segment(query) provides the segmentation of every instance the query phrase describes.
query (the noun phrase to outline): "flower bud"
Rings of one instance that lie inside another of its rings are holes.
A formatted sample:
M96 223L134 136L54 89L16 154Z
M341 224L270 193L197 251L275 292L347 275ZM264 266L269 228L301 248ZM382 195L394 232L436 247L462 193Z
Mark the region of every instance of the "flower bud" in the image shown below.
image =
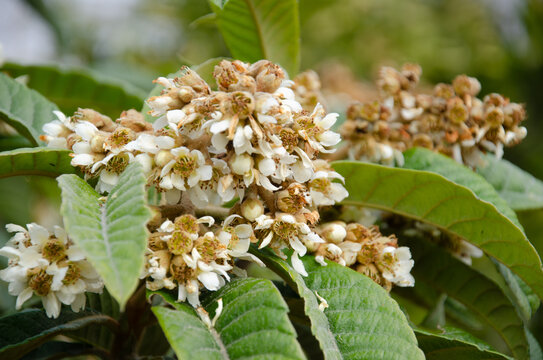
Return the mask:
M345 227L337 223L331 223L326 225L325 226L321 233L322 237L327 240L327 241L332 243L337 244L341 243L345 238L347 233Z
M167 150L160 150L155 156L155 162L158 167L163 167L169 162L174 159L174 155L169 151Z
M230 167L233 173L237 174L238 175L244 175L248 173L252 168L253 166L253 159L250 155L246 154L241 154L239 155L235 155L231 161L230 162Z
M253 198L249 198L241 204L241 213L243 217L252 222L253 221L264 213L264 207L262 202L258 199Z

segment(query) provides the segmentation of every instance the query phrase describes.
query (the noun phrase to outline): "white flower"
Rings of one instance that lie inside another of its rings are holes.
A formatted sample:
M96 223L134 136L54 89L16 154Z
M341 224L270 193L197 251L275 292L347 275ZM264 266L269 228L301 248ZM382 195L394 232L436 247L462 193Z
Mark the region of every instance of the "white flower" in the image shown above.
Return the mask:
M197 185L199 181L206 181L211 179L212 175L212 167L206 164L203 154L197 150L190 150L185 147L179 147L171 150L171 154L175 157L162 168L160 175L161 180L159 186L164 189L170 190L174 188L182 191L186 190L186 186L191 188Z
M346 190L341 183L333 182L334 179L338 179L344 182L344 179L341 175L334 171L324 169L315 172L309 184L310 194L314 205L317 206L333 205L340 202L348 196L347 190Z
M409 287L414 286L414 279L410 272L415 263L411 258L411 254L409 248L403 247L396 248L391 246L388 246L383 249L381 263L379 263L384 278L398 286L403 287Z
M55 110L53 112L58 119L45 124L43 128L45 135L41 136L40 139L46 142L48 147L55 148L68 148L66 140L66 136L73 131L73 125L70 118L67 118L62 112Z
M7 245L0 249L0 255L6 256L10 258L8 267L0 272L0 279L9 282L8 292L12 295L17 296L16 306L18 310L33 294L40 296L48 317L58 317L61 303L71 306L72 310L76 312L84 308L85 304L85 291L101 292L103 284L97 273L85 259L81 251L69 241L64 230L59 227L55 227L54 234L50 234L46 229L36 224L28 224L27 229L11 224L7 226L8 231L17 232L12 238Z

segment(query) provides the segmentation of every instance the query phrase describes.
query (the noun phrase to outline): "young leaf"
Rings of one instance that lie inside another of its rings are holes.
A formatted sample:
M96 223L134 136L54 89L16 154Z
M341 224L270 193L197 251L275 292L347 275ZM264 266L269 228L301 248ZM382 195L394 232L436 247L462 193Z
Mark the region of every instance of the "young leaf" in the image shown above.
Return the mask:
M5 359L15 359L19 358L45 342L49 339L57 335L62 334L83 328L88 326L105 325L113 326L116 321L105 315L89 311L81 311L77 313L64 309L56 319L48 318L43 310L33 309L28 309L11 315L0 318L0 358Z
M424 352L427 360L455 360L459 359L466 360L505 360L510 358L493 350L487 345L470 335L457 329L446 328L444 331L439 332L420 329L415 329L415 333L420 347Z
M61 213L63 217L66 230L71 239L86 252L88 259L102 277L106 286L113 297L118 301L122 308L138 284L140 273L143 266L147 235L146 223L150 218L150 212L146 205L145 179L140 164L136 162L128 166L119 179L118 183L111 192L104 203L98 195L85 181L74 175L63 175L57 179L62 192L62 200Z
M341 161L333 163L333 167L346 178L346 187L350 195L344 203L384 210L420 221L434 226L444 231L467 240L508 267L525 281L539 297L543 299L543 271L539 257L521 229L509 218L504 215L492 204L479 198L468 188L455 183L438 174L426 171L394 168L354 161Z
M39 137L42 132L42 128L44 124L55 119L54 110L58 110L57 106L49 101L39 93L30 89L4 74L0 73L0 120L3 120L13 127L22 135L29 139L33 145L39 145Z
M502 198L506 200L508 204L512 209L517 211L537 209L543 208L543 182L508 161L504 159L496 159L494 156L488 155L484 157L485 164L477 168L477 172L487 180L497 191Z
M35 175L52 177L54 178L63 174L76 173L76 168L70 165L71 158L69 155L71 151L62 149L54 149L37 147L35 148L23 148L10 151L0 152L0 178L23 175Z
M2 65L0 70L14 77L25 75L28 76L28 87L39 92L59 106L62 111L69 115L79 108L92 108L115 119L119 116L122 111L133 108L140 109L146 95L144 91L132 85L119 80L113 79L86 69L78 68L61 67L53 65L35 65L25 66L12 63L7 63Z
M264 58L279 64L293 77L299 71L300 56L300 34L298 14L298 4L296 0L209 0L210 6L217 16L216 23L233 58L248 62L254 62Z
M287 317L288 308L275 286L268 280L249 278L233 281L208 297L204 303L205 310L209 313L210 318L214 318L218 299L222 299L223 309L214 326L208 328L190 306L184 303L177 303L167 295L161 295L177 309L174 310L157 306L152 308L171 345L179 359L209 360L218 359L245 359L250 358L265 359L305 359L304 355L296 339L296 334Z
M456 259L445 250L422 239L413 239L407 244L411 250L415 265L413 271L415 278L431 285L438 290L457 300L478 316L480 320L494 330L501 340L518 360L527 358L529 347L524 331L524 323L511 302L498 285L480 273Z
M312 332L319 342L326 359L411 359L424 359L424 356L418 347L415 336L398 304L390 297L386 291L367 277L348 268L331 262L326 266L320 266L311 255L302 258L308 277L302 277L285 261L276 256L264 251L253 252L268 266L284 278L299 294L305 300L305 313L310 319ZM323 300L317 299L316 293L328 302L328 308L319 309L319 304Z

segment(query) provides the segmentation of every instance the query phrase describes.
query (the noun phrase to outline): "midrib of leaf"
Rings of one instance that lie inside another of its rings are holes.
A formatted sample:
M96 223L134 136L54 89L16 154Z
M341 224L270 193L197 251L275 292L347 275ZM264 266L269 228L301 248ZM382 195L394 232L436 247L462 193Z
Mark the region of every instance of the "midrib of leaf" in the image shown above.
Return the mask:
M108 227L107 212L107 201L106 204L101 204L100 207L101 229L102 239L103 237L106 252L108 260L112 269L114 270L115 276L118 286L123 286L120 276L119 270L115 264L112 260L112 253L111 246L107 232Z
M227 350L220 336L214 327L210 327L208 328L212 336L219 348L220 352L222 356L225 360L230 360Z
M268 54L265 47L264 43L264 39L262 33L262 31L259 20L256 13L256 9L255 8L252 0L244 0L248 7L251 15L254 21L255 26L259 40L259 45L263 55L263 58L267 59L268 58Z

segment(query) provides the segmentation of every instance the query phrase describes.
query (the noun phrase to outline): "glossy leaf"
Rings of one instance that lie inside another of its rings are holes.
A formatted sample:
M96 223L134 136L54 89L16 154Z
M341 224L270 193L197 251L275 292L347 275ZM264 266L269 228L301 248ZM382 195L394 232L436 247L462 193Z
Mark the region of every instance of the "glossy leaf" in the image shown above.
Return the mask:
M68 155L72 152L68 150L36 147L37 148L22 148L10 151L0 152L0 178L23 175L33 175L55 177L64 174L76 173L76 168L70 165L71 157Z
M333 167L346 178L346 187L350 195L343 203L374 208L394 213L432 225L450 234L456 235L470 242L505 265L524 280L541 299L543 295L543 273L539 257L521 229L513 221L503 214L492 204L479 198L473 191L438 174L426 171L394 168L360 162L342 161L333 163Z
M22 135L29 139L33 145L39 145L39 137L42 133L42 128L44 124L53 120L56 118L52 111L58 110L56 105L52 103L39 93L27 87L6 75L0 72L0 119L12 126Z
M167 295L162 295L174 306L176 310L158 306L152 308L172 347L179 359L203 360L224 359L304 359L304 355L296 339L296 334L287 317L288 308L275 286L268 280L248 278L230 282L218 291L210 295L203 304L210 317L214 318L218 299L222 299L224 307L214 326L210 328L206 326L191 307L185 303L177 303Z
M420 329L415 329L415 333L420 347L424 352L427 360L456 360L460 359L465 360L505 360L510 358L493 350L487 345L483 343L479 340L464 332L447 328L443 331L432 331Z
M104 203L98 195L85 181L74 175L64 175L58 178L58 182L62 191L62 201L61 212L67 232L72 240L85 251L86 255L103 279L106 286L113 297L118 301L122 308L138 284L141 270L143 266L147 235L146 223L150 218L150 212L146 205L145 179L140 164L136 162L127 167L120 177L118 183L113 189Z
M444 293L458 301L479 317L481 321L495 331L503 343L507 346L517 359L527 359L529 347L524 331L524 323L511 301L497 284L469 266L456 259L443 249L422 239L412 239L407 245L411 250L415 265L412 272L415 278L431 285L440 292Z
M28 76L28 87L37 91L59 106L59 108L69 116L79 108L92 108L115 119L124 111L132 108L140 109L145 97L145 91L125 82L108 77L87 69L79 68L62 67L54 65L22 65L7 63L2 65L0 70L7 73L13 77Z
M296 0L209 0L211 7L217 16L216 23L233 58L248 62L254 62L262 59L266 59L279 64L293 77L298 73L300 60L300 32L298 14L298 4Z
M331 263L324 267L317 263L311 255L302 258L308 277L302 277L285 261L267 252L253 252L269 267L274 270L296 289L305 302L305 312L311 322L311 330L319 342L326 359L424 359L424 355L417 346L417 342L405 316L397 304L386 291L367 277L346 267ZM319 309L319 301L316 294L324 298L330 306L323 311Z
M522 230L521 226L514 211L509 207L507 203L486 180L471 170L451 159L443 155L435 153L429 150L421 148L414 148L405 152L405 167L417 170L431 171L437 173L458 184L469 188L477 197L494 205L498 211ZM534 301L529 301L534 295L521 279L511 272L505 265L498 263L496 266L511 290L510 294L528 320L531 316L532 310L530 302L534 303L535 309L537 309L538 300Z
M484 164L476 169L478 173L486 179L497 191L502 198L505 199L511 208L517 211L543 208L543 182L508 161L504 159L496 159L494 156L488 155L483 158Z
M43 310L33 309L29 309L11 315L0 318L0 358L5 359L15 359L20 357L29 352L54 336L80 329L89 326L106 325L110 325L114 324L114 320L107 316L98 313L87 311L81 311L77 314L64 308L57 319L48 318Z

